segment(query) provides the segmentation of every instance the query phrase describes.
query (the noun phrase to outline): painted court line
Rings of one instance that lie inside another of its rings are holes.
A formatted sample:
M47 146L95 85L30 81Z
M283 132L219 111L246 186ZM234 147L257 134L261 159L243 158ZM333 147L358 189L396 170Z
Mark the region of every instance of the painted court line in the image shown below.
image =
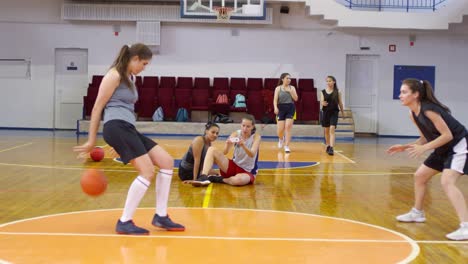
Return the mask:
M409 255L403 260L398 263L408 263L413 260L419 255L420 249L417 243L412 239L406 235L390 229L380 226L343 218L334 217L311 214L306 213L282 211L269 210L253 209L229 208L208 208L186 207L172 207L173 210L181 209L186 210L220 210L243 211L269 212L274 213L284 214L301 215L321 218L338 220L346 222L358 224L371 227L389 232L402 238L402 240L388 240L388 242L381 242L387 240L366 240L360 239L355 241L347 239L330 240L334 242L364 242L368 243L374 241L381 243L406 243L410 244L412 249ZM22 219L7 223L0 224L0 228L10 225L23 222L57 216L77 214L85 212L100 212L122 210L121 208L115 208L113 209L101 209L71 212L40 216L27 219ZM155 209L153 208L138 208L144 210ZM108 236L117 237L122 235L106 235ZM312 242L317 239L308 239ZM325 242L325 239L321 239L320 242ZM266 238L258 238L264 240ZM207 238L203 237L199 237L202 238Z
M19 148L31 145L34 143L30 142L25 144L24 144L13 147L6 149L0 150L0 153L8 151Z
M365 243L409 243L405 240L389 240L381 239L383 240L375 239L342 239L338 238L334 239L310 238L289 238L267 237L236 237L214 236L181 236L155 235L143 236L127 235L123 236L118 234L93 234L71 233L58 233L36 232L0 232L0 235L22 235L29 236L27 235L48 236L74 236L81 237L79 236L90 237L130 237L149 238L190 239L204 239L227 240L236 240L259 241L292 241L315 242L337 242L352 243L356 242Z
M337 176L374 176L395 175L412 175L415 173L400 173L390 172L386 173L384 172L380 172L372 173L374 172L364 173L344 173L337 171L329 171L325 172L304 173L280 173L282 174L276 173L259 173L258 176L276 176L280 175L295 176L314 176L329 175L331 174Z
M208 208L209 207L210 197L211 199L211 194L213 187L214 184L210 184L207 188L204 196L202 207L204 208Z
M356 162L352 160L343 154L339 152L334 152L350 162L355 164Z
M51 169L70 170L83 170L89 168L100 168L95 166L83 167L64 167L45 165L37 165L21 164L1 163L0 162L0 166L10 166L27 167L34 168L47 169ZM125 171L128 172L138 172L134 170L114 169L103 169L103 171L123 172Z
M127 172L136 173L136 170L126 169L112 169L104 168L97 166L81 167L65 167L45 165L24 164L4 163L0 163L0 166L13 166L34 168L45 169L73 170L83 170L89 168L95 168L100 169L106 172ZM282 174L288 174L288 176L318 176L326 174L343 175L348 175L357 176L362 175L369 176L392 175L411 175L415 172L376 172L350 173L344 172L346 173L340 172L327 172L319 171L321 172L307 173L296 173L292 172L284 173ZM279 173L269 173L261 172L258 176L275 176ZM276 170L274 169L259 169L260 171L267 170ZM295 169L294 167L290 169Z
M204 239L227 240L235 240L258 241L290 241L313 242L328 242L351 243L408 243L408 240L366 239L344 239L336 238L332 239L316 238L289 238L267 237L236 237L214 236L185 236L153 235L147 235L143 236L133 235L105 234L94 234L72 233L58 233L36 232L0 232L0 235L37 236L64 236L87 237L126 237L149 238L157 238L180 239ZM468 241L445 241L423 240L415 240L414 242L421 244L468 244Z
M89 166L78 166L74 167L72 166L68 167L64 167L48 165L27 164L9 163L1 163L0 161L0 166L13 166L34 168L45 169L70 170L83 170L89 168L93 168L100 169L104 171L119 172L137 172L136 170L128 169L110 169L109 167ZM351 172L349 173L345 171L336 172L324 171L316 171L313 173L296 173L289 171L288 174L292 176L300 176L321 175L329 173L333 173L337 175L411 175L415 172L387 172L383 171L373 172ZM275 168L271 169L262 169L258 169L263 172L260 174L263 176L272 175L276 175L279 173L266 173L262 171L266 170L276 170ZM293 167L292 169L300 169L304 167ZM317 163L315 166L321 163ZM178 168L173 168L176 170Z

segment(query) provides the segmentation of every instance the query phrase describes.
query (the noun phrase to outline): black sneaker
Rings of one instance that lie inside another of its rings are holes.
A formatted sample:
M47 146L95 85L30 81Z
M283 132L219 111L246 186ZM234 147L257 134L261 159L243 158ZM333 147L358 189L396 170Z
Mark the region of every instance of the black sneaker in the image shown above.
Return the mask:
M182 225L175 223L170 219L168 215L164 217L158 216L160 215L155 214L152 221L152 225L158 227L165 229L168 231L185 231L185 227Z
M225 179L221 176L217 175L210 175L209 177L208 175L208 180L212 183L226 183L222 180Z
M197 187L207 186L211 183L208 179L208 176L203 174L201 175L199 175L201 176L196 179L198 180L192 181L192 186Z
M141 228L135 225L133 221L131 220L125 222L121 222L120 219L119 219L116 226L116 231L118 234L137 235L149 235L149 231L143 228Z
M328 155L333 156L334 154L334 152L333 147L330 147L328 151L327 150Z
M327 154L329 152L330 148L331 147L327 145L326 152Z

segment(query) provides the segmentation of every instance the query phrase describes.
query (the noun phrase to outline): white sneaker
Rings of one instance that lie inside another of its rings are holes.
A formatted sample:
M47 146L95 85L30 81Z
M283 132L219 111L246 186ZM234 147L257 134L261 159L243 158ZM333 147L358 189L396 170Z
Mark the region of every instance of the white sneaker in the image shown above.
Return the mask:
M468 240L468 226L466 226L460 225L460 228L453 232L446 235L447 238L451 240Z
M283 146L284 141L284 137L281 139L279 139L278 143L278 147L280 150Z
M212 183L208 180L204 180L200 181L196 180L197 181L192 181L192 183L191 183L193 187L202 187L207 186Z
M290 153L290 150L288 146L284 146L284 149L285 153Z
M414 208L412 208L410 212L397 216L396 219L401 222L414 222L421 223L426 221L425 215L423 211L419 211L419 212Z

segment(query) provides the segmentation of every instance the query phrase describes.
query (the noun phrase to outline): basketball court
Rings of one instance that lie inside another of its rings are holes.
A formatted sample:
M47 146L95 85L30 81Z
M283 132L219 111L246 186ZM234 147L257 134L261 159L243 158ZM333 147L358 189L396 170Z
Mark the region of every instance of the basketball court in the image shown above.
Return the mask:
M468 241L450 241L445 236L459 227L459 220L441 185L439 174L428 185L424 200L425 223L399 223L394 217L408 212L414 204L414 173L426 156L415 159L402 152L390 157L385 151L392 145L413 142L417 131L399 100L401 81L408 77L431 81L435 92L463 124L467 126L465 99L468 93L463 87L468 51L468 1L365 1L329 1L201 0L116 0L110 1L52 0L3 1L0 5L0 29L3 36L0 57L0 76L2 88L0 137L0 264L71 263L270 264L337 263L468 263ZM155 181L151 183L134 216L135 223L151 232L145 236L117 235L114 227L122 213L129 188L138 173L133 166L115 161L101 135L96 143L105 149L103 161L79 160L71 149L86 142L93 107L98 97L100 84L119 51L127 51L135 43L144 43L153 53L152 62L133 80L140 94L136 104L137 130L153 139L175 159L167 212L174 221L187 227L184 232L168 232L151 225L156 206ZM238 123L246 112L257 119L256 131L263 136L259 151L258 174L254 184L238 187L215 183L200 188L181 182L178 176L178 164L196 135L203 133L206 121L219 115L221 137L212 144L220 150L229 132L239 129ZM277 129L269 102L273 100L279 77L286 72L299 95L289 154L277 147ZM333 157L327 154L323 142L323 128L319 125L320 91L326 87L330 74L341 93L345 112L340 117ZM80 186L83 173L91 168L102 171L107 180L107 189L102 195L94 197L85 194ZM160 106L165 112L164 122L153 122L153 115ZM468 177L463 176L456 184L467 197ZM186 110L187 118L176 120L178 110ZM235 97L244 98L245 108L235 104ZM215 104L219 95L226 100Z
M155 203L154 182L143 199L134 219L136 223L150 230L150 236L125 236L114 234L115 223L120 215L128 187L136 174L133 168L114 161L108 154L102 162L94 162L89 159L81 164L70 149L86 138L75 138L72 132L53 133L49 132L3 131L0 137L0 169L3 176L0 180L0 198L3 213L0 217L0 257L6 263L58 263L75 262L98 263L140 263L144 262L191 263L343 263L437 263L450 257L452 263L461 263L467 256L468 243L448 241L443 236L457 227L458 222L436 178L431 185L427 200L427 222L422 224L404 224L395 222L394 217L412 206L412 174L420 161L407 159L404 155L393 157L386 156L385 149L393 140L357 139L358 143L338 142L336 156L327 156L322 142L306 141L293 141L290 155L277 150L275 141L263 140L260 149L260 169L255 185L236 187L220 184L212 184L206 188L196 188L181 182L174 174L169 201L169 215L186 226L186 232L168 232L151 226ZM85 195L80 188L80 176L86 167L102 168L109 182L107 191L101 196L95 198ZM192 138L153 138L176 158L181 158ZM460 188L467 188L468 181L462 178ZM214 146L221 147L224 140L217 140ZM101 138L97 144L105 145Z

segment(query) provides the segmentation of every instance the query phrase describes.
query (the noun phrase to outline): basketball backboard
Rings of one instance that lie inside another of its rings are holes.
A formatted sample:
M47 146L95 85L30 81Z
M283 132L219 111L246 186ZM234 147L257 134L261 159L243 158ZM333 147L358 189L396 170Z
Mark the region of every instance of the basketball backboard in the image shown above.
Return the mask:
M266 6L264 0L181 0L181 18L202 18L223 20L228 21L229 19L252 20L265 20Z

